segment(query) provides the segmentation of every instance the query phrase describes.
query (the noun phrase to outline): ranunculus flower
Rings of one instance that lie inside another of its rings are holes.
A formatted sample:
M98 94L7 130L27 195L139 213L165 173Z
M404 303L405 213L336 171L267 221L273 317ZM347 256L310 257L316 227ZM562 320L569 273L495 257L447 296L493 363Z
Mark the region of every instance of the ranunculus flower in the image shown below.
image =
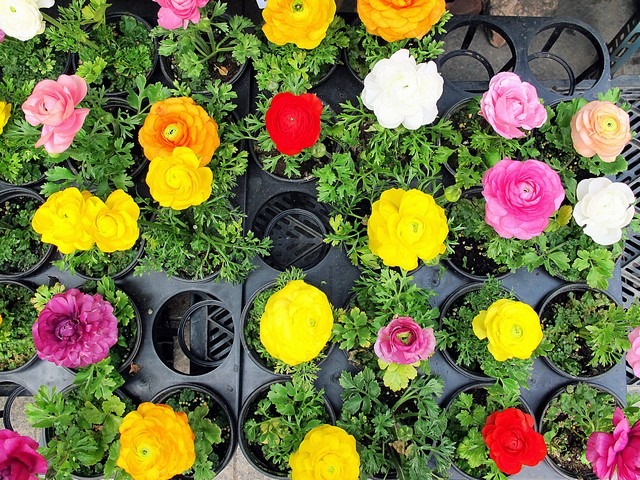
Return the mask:
M0 42L1 44L4 40L5 38L5 32L2 30L0 30Z
M487 338L489 351L497 361L504 361L512 358L529 359L542 340L543 336L539 316L532 307L525 303L509 299L501 299L496 301L486 310L481 310L472 321L473 332L480 340Z
M139 236L139 228L137 222L140 210L133 198L122 190L116 190L110 194L105 202L94 196L87 200L85 206L86 215L90 223L88 227L89 232L95 240L97 248L104 252L110 252L127 250L133 247Z
M488 225L492 226L501 237L528 240L541 234L548 226L550 217L559 209L565 196L565 192L558 174L545 163L537 160L516 161L505 158L487 170L482 179L483 195L486 200L485 213L485 220Z
M99 294L92 295L84 293L77 289L70 289L64 292L54 295L47 303L32 328L34 342L39 358L70 368L77 368L96 363L108 356L109 350L117 341L118 337L117 320L113 313L113 306Z
M616 407L613 417L614 433L598 432L593 432L588 439L586 449L586 458L592 465L594 474L600 479L637 480L640 476L640 422L636 422L631 428L628 420L620 408Z
M330 338L333 326L333 314L328 298L321 290L300 280L292 280L284 287L270 296L260 321L260 340L269 354L287 364L292 366L312 360L321 352Z
M530 130L541 126L547 121L547 113L540 101L535 87L527 82L522 82L519 76L512 72L502 72L495 75L490 81L488 90L483 94L480 104L480 113L500 136L508 139L519 138L525 135L523 130Z
M172 155L174 148L179 147L188 147L195 153L202 167L210 162L215 151L221 143L218 134L218 125L201 106L197 105L194 100L188 97L167 98L153 104L139 132L138 138L146 157L151 161L158 157L167 157Z
M380 125L386 128L395 128L402 124L408 129L414 130L424 125L428 125L434 121L438 114L437 103L443 92L443 79L437 70L435 62L417 64L414 58L410 54L409 50L401 49L396 52L388 59L379 60L364 80L364 88L361 95L363 103L367 108L373 110Z
M262 28L265 35L270 42L280 46L293 42L298 48L309 49L316 48L326 36L326 32L336 13L336 5L335 0L269 0L262 13L265 22Z
M35 231L42 236L42 241L57 246L61 253L68 254L76 250L89 250L93 245L95 241L83 225L86 220L85 213L85 203L92 195L87 191L80 192L76 187L70 187L64 190L54 193L38 208L32 220L32 226Z
M508 475L520 473L523 465L534 466L541 462L547 454L547 448L543 436L534 430L534 421L532 416L516 408L507 408L507 409L493 413L488 417L482 432L482 436L489 450L490 459L494 460L499 470Z
M628 337L631 344L630 350L626 353L626 359L627 363L631 366L636 377L640 378L640 327L637 327L629 333Z
M320 136L321 125L322 103L316 95L308 93L298 95L288 92L283 92L275 95L272 99L265 116L265 126L278 151L286 155L296 155L306 148L312 147L318 140Z
M153 0L161 6L158 12L158 25L163 28L170 30L176 29L180 27L187 28L189 21L196 24L200 21L200 12L199 8L203 7L207 4L209 0Z
M45 474L47 470L47 464L45 458L37 452L38 444L35 440L29 437L21 435L11 430L5 429L0 429L0 478L14 480L39 480L37 474Z
M150 189L151 196L163 207L169 207L175 210L182 210L192 206L199 205L210 197L212 190L213 175L210 168L202 165L195 153L188 147L176 147L171 155L166 157L156 157L150 164L146 178L146 182Z
M594 242L603 245L611 245L621 240L623 228L629 225L634 215L634 208L635 198L633 192L629 186L620 182L613 182L606 177L581 180L578 185L576 196L578 201L573 210L573 216L577 224L584 227L584 233L592 238Z
M437 205L433 197L416 189L407 191L400 189L390 189L383 192L379 200L372 205L372 212L367 224L370 250L374 254L381 258L384 264L388 266L398 266L408 271L418 267L418 258L427 262L444 253L446 249L444 242L449 232L446 216L443 208Z
M26 41L43 32L46 26L39 8L48 8L54 5L54 0L0 0L0 29L4 34L22 41Z
M435 352L436 340L432 328L422 328L410 317L399 317L394 319L386 326L381 328L378 333L374 348L376 355L382 360L388 363L407 364L412 364L429 358Z
M0 101L0 134L2 134L4 127L7 123L10 117L11 111L11 106L8 102Z
M603 162L614 162L625 146L632 138L630 130L630 121L628 113L613 103L606 101L591 101L576 112L571 121L571 135L575 150L581 155L589 158L598 155Z
M327 480L331 479L342 480L355 480L359 479L360 459L356 449L356 442L355 438L339 427L325 424L314 428L306 434L297 451L290 456L289 463L291 467L291 480Z
M196 458L194 443L195 436L188 422L187 415L183 412L176 412L168 405L145 402L139 405L138 409L127 414L124 418L119 428L120 436L120 451L116 464L132 476L134 480L167 480L191 468Z
M357 11L359 16L366 28L368 33L380 36L389 43L408 38L422 38L440 19L445 12L446 8L445 0L413 0L409 1L399 0L357 0Z

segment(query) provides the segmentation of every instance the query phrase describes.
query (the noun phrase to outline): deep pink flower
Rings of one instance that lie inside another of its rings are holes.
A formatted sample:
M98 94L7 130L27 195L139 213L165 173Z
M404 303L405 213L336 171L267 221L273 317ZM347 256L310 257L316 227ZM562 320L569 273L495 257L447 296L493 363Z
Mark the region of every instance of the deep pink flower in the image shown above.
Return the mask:
M432 328L422 328L410 317L399 317L392 320L387 326L380 329L374 347L374 351L379 358L387 363L410 364L426 359L434 353L436 344L435 336Z
M527 82L522 82L517 74L510 72L501 72L494 76L490 81L488 90L483 94L480 104L480 113L491 125L498 134L507 139L518 138L526 134L520 129L529 130L542 126L547 121L547 113L540 101L535 87Z
M548 225L550 216L558 210L565 196L565 192L558 174L545 163L537 160L516 161L505 158L486 171L482 179L483 195L486 199L485 220L503 238L517 238L523 240L527 240L541 234Z
M631 429L627 418L620 408L616 407L613 417L614 433L596 432L592 433L588 439L586 451L586 458L592 465L594 474L600 479L636 480L640 478L640 422L636 422Z
M628 364L632 367L635 376L640 378L640 327L637 327L631 331L628 336L631 346L630 350L626 353L626 360Z
M178 28L181 26L186 29L190 20L194 25L200 21L200 12L199 8L203 7L207 4L209 0L153 0L161 6L158 14L158 25L166 29L171 30Z
M111 304L103 299L100 294L91 295L83 293L77 289L70 289L62 293L54 295L41 312L32 328L35 347L40 358L70 368L76 368L95 363L107 357L110 349L118 340L117 320L113 313L113 308Z
M23 480L38 480L36 474L44 474L47 470L47 464L45 458L35 450L38 448L38 443L30 437L23 436L13 431L3 428L0 432L0 479Z

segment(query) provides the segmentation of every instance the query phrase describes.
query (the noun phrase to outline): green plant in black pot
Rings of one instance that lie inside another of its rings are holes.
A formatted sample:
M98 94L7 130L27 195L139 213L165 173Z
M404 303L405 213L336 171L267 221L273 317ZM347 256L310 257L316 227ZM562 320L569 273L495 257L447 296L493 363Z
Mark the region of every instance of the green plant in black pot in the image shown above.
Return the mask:
M15 369L24 365L35 356L36 351L31 333L32 327L37 318L37 311L30 305L29 300L33 294L31 289L23 284L11 281L2 281L0 285L0 315L2 319L0 326L0 371L6 371Z

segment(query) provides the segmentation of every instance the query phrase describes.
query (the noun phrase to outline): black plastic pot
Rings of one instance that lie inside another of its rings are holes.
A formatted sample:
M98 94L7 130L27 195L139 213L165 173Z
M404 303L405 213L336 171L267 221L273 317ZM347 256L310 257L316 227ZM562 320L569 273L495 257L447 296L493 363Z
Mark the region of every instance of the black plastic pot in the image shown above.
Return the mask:
M4 292L6 286L11 286L11 287L24 289L29 293L29 297L31 297L35 290L25 283L19 281L11 280L0 280L0 296ZM36 360L37 354L34 346L34 354L21 365L13 369L9 370L0 370L0 373L5 373L9 372L13 374L22 372L28 369L32 363ZM29 322L29 326L35 322L37 315L33 309L33 319ZM23 337L31 339L31 343L33 343L32 337L29 334L29 337ZM27 308L31 307L31 305L27 305Z
M86 280L98 280L105 276L107 276L115 280L123 278L133 270L144 253L144 248L145 242L141 237L137 242L137 248L135 248L135 254L130 262L123 268L116 271L112 264L107 263L103 264L104 271L98 276L93 276L79 270L75 272L78 276Z
M9 390L10 392L7 397L6 401L0 412L0 416L2 416L3 423L5 428L11 430L15 430L11 420L11 415L14 402L20 397L26 396L33 397L32 393L25 387L21 385L12 383L4 383L0 383L0 394L4 395L4 390Z

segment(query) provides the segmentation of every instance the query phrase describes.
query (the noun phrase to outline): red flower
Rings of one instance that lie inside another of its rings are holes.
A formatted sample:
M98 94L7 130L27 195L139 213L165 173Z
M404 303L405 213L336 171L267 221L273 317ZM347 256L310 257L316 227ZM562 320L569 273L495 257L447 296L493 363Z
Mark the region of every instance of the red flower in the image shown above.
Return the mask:
M515 408L508 408L502 411L495 412L488 417L482 432L483 439L489 449L490 457L502 472L509 475L519 473L523 465L534 466L541 462L547 453L547 448L542 435L533 429L533 417Z
M296 155L306 148L313 146L320 137L320 118L323 107L322 103L316 95L308 93L300 95L295 95L289 92L283 92L274 96L266 113L265 120L266 128L278 151L286 155Z

